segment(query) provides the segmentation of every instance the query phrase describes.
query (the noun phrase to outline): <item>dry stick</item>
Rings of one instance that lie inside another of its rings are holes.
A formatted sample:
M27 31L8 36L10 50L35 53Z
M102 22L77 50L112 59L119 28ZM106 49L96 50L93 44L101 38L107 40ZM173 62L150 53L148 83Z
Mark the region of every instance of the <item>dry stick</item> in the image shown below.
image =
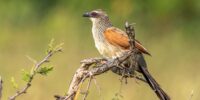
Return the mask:
M42 65L45 63L49 62L50 57L54 54L58 52L61 52L62 51L60 47L59 49L52 51L48 52L48 53L40 62L36 63L34 69L33 73L31 73L29 81L28 81L24 87L25 88L23 88L20 90L16 91L16 93L12 96L9 97L9 100L14 100L19 96L26 93L28 89L31 85L31 83L33 79L37 72L36 72L41 66Z
M136 56L137 48L135 46L135 31L133 25L130 25L127 21L125 24L126 34L128 35L130 47L130 50L133 51L133 55L129 57L131 58L130 62L130 66L134 67L137 66ZM134 73L132 74L135 74L135 68L133 68Z
M130 56L132 52L128 52L128 53L124 55L125 56L119 58L113 59L108 60L106 63L102 64L101 63L102 60L96 59L85 59L82 64L77 70L74 75L72 80L68 91L67 96L63 97L64 96L55 95L56 100L74 100L74 98L79 88L79 85L87 79L88 77L93 76L100 75L108 71L112 68L120 64L124 61ZM96 64L97 65L93 68L89 69L89 68L92 64Z
M135 78L145 83L146 83L148 82L144 79L140 77L136 76L132 78Z
M123 75L122 78L120 81L120 87L117 93L115 94L117 97L117 99L119 95L120 96L122 91L123 81ZM126 79L124 80L126 81ZM127 82L125 82L125 83L126 83Z
M95 77L93 77L94 83L95 84L97 89L99 93L100 98L101 96L101 89L99 85L98 86L97 81Z
M71 98L74 98L76 94L77 90L78 91L80 83L84 81L83 79L84 79L86 72L87 69L88 71L89 66L94 63L91 61L87 63L83 63L79 69L78 69L74 75L74 76L70 85L69 90L67 94L69 95L65 97L64 100L69 100L67 99L72 100L74 100Z
M130 26L127 22L126 25L127 30L131 34L127 36L131 36L130 41L132 43L130 43L132 50L131 48L130 52L126 53L121 57L114 59L110 59L108 60L104 63L103 64L101 63L102 59L86 59L83 61L82 62L81 66L77 69L70 84L67 94L67 96L62 97L64 96L55 95L56 100L74 100L74 98L76 95L80 85L83 82L89 77L93 76L100 75L110 70L110 69L119 65L128 59L131 55L135 55L134 47L134 32L131 31L134 31L132 26ZM92 64L96 64L95 67L91 68L90 68Z
M134 27L127 22L125 24L126 33L129 39L129 41L128 41L130 45L130 51L134 52L133 53L129 58L130 58L130 61L127 63L131 64L128 66L132 66L128 68L124 67L123 66L125 65L120 65L113 68L112 71L113 72L117 74L122 76L122 79L125 79L129 77L136 77L135 69L137 68L135 68L137 65L137 63L135 59L136 57L135 58L137 51L138 53L138 49L136 48L135 47L135 32ZM122 66L121 68L119 67Z
M131 60L132 59L130 63L130 66L132 66L136 65L135 56L135 54L134 53L136 52L135 45L135 32L134 27L127 22L125 22L126 35L127 34L128 35L130 47L130 51L133 51L133 54L134 56L130 56ZM122 90L123 80L124 78L125 80L126 85L127 83L127 77L123 75L126 73L123 73L121 78L120 81L121 82L119 91L118 91L117 95L120 95ZM141 79L137 76L135 76L133 75L134 78L139 79ZM128 76L131 77L131 76L132 75ZM124 68L123 70L125 70Z
M130 23L126 22L125 25L126 32L129 38L129 42L131 47L131 52L132 50L135 54L137 51L137 49L135 47L135 33L134 26L129 24ZM146 83L148 82L144 79L140 77L133 75L134 76L130 76ZM131 64L135 64L136 67L137 65L137 63L135 59L136 57L136 55L134 54L135 55L130 57L134 60L130 60L132 61Z
M135 32L134 27L127 22L125 24L126 34L127 34L129 38L129 42L131 47L131 51L134 51L135 47Z
M83 100L86 100L87 95L88 97L89 88L91 84L92 76L90 76L86 90L86 92L83 98Z
M1 100L3 87L3 82L1 76L0 77L0 100Z
M190 94L190 96L188 100L192 100L193 94L194 96L194 90L192 90Z

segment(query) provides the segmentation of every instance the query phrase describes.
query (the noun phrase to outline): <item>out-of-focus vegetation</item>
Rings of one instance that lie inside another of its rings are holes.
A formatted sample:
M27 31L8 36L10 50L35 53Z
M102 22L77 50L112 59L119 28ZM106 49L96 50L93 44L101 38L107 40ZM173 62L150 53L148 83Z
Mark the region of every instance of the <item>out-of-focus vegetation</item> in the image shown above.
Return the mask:
M198 0L116 0L35 0L0 0L0 74L4 80L3 100L5 100L16 91L12 88L11 77L14 76L17 83L23 86L24 82L21 78L21 69L29 69L32 67L32 63L26 57L26 55L33 57L31 58L39 59L44 56L45 49L47 48L48 41L52 38L59 42L64 42L64 52L51 59L54 66L56 66L52 72L47 77L41 76L37 76L33 82L33 84L27 94L19 98L21 100L54 100L53 95L56 94L62 94L66 92L70 81L73 74L79 65L79 61L84 58L100 56L95 48L92 37L91 30L91 24L88 19L82 18L82 13L99 8L104 9L110 16L110 18L114 25L123 29L125 20L136 23L136 38L142 42L145 46L152 53L152 57L146 57L147 62L150 70L153 75L170 96L174 100L189 100L192 91L194 91L192 100L200 100L200 76L199 72L200 68L200 52L199 54L200 46L200 1ZM98 91L93 84L88 99L89 100L111 100L120 87L119 76L109 72L104 75L97 77L97 81L101 88L101 96L98 95ZM158 98L156 96L147 85L141 82L138 85L133 79L129 79L128 84L123 86L122 89L123 100L154 100Z

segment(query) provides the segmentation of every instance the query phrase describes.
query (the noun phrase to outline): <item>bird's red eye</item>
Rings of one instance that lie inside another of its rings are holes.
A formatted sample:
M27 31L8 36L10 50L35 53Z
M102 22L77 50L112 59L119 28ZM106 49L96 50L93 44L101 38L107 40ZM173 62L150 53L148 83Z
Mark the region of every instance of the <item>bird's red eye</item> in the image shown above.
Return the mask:
M98 15L96 12L92 12L91 15L94 17Z

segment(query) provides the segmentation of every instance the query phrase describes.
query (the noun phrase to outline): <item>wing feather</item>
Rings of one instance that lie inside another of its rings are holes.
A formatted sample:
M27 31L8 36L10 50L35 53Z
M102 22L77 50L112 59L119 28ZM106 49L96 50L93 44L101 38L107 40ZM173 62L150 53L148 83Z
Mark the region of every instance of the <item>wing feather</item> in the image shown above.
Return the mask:
M117 28L113 27L109 28L104 32L104 35L107 41L111 44L119 47L123 49L128 50L130 47L129 40L125 32ZM136 39L135 44L137 49L139 49L139 51L145 54L151 55L150 54L147 50L147 49L143 47L141 43L137 40Z

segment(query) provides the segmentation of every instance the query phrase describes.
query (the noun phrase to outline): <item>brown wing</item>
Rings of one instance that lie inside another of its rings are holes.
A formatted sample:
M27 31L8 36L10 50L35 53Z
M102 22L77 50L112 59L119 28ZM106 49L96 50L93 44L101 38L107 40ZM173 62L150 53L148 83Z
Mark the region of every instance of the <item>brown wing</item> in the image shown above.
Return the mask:
M113 27L106 29L106 31L104 33L104 35L106 39L110 44L121 47L123 49L128 50L130 46L128 37L127 37L126 33L121 30L114 27ZM147 49L143 47L141 43L137 40L135 42L136 48L140 50L142 53L150 55L150 54L147 50Z

